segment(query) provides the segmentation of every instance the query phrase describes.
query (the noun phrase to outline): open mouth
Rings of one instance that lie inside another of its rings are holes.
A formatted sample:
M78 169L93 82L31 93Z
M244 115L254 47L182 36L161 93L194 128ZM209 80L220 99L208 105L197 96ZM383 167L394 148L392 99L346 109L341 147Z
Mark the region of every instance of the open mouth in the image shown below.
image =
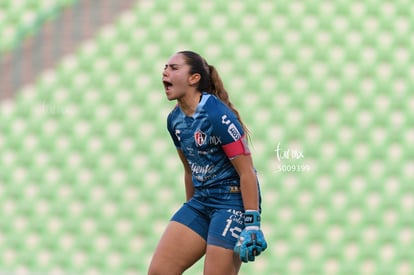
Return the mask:
M173 86L171 82L167 81L164 80L163 83L165 90L167 90L167 91Z

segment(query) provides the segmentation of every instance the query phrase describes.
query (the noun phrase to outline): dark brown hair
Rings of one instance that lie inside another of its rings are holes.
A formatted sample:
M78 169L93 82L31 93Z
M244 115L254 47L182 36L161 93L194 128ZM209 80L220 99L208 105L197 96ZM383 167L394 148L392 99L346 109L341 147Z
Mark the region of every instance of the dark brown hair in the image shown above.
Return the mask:
M230 101L229 96L217 71L214 66L208 64L206 60L197 53L190 51L181 51L177 53L184 56L186 62L190 67L190 74L193 74L197 73L201 75L200 80L198 84L197 90L201 92L206 92L214 95L227 105L236 115L247 135L249 133L248 129L242 120L238 111Z

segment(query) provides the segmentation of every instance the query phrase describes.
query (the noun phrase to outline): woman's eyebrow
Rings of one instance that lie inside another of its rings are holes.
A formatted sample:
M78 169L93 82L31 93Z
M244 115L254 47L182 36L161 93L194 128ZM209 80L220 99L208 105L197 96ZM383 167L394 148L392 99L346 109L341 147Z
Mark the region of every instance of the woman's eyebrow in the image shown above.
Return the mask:
M173 63L169 64L165 64L165 68L170 67L179 67L184 65L185 64L180 64Z

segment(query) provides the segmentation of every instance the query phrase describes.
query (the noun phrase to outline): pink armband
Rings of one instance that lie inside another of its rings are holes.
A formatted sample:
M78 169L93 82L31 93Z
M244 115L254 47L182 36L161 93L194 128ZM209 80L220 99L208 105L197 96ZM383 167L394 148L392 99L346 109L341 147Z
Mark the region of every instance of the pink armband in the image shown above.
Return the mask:
M250 153L245 136L244 134L239 140L233 142L222 146L223 149L228 158L230 158L230 159L242 154L245 155L249 155Z

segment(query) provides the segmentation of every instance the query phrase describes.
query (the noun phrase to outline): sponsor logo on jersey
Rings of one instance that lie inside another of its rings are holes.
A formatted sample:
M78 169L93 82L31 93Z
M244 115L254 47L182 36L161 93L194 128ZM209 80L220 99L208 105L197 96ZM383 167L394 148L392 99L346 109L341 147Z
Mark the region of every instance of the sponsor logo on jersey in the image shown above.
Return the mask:
M216 145L218 145L222 143L221 141L221 137L219 136L210 136L209 140L209 144Z
M214 167L214 165L210 165L210 164L204 166L195 164L195 163L190 162L189 165L191 169L194 174L202 174L204 175L213 171Z
M230 186L229 189L230 187L229 192L232 193L240 193L241 191L239 186Z
M228 209L227 212L234 214L232 215L243 216L244 214L244 212L240 210Z
M181 136L180 138L181 131L178 129L175 130L175 134L176 136L178 141L181 141Z
M203 145L206 141L207 135L203 132L201 130L197 130L194 134L195 143L199 146Z
M228 128L228 132L232 138L236 141L240 139L241 137L241 135L234 123L232 123Z
M228 213L232 213L229 218L233 221L241 225L244 225L244 215L243 211L236 210L232 209L228 209L227 211Z

